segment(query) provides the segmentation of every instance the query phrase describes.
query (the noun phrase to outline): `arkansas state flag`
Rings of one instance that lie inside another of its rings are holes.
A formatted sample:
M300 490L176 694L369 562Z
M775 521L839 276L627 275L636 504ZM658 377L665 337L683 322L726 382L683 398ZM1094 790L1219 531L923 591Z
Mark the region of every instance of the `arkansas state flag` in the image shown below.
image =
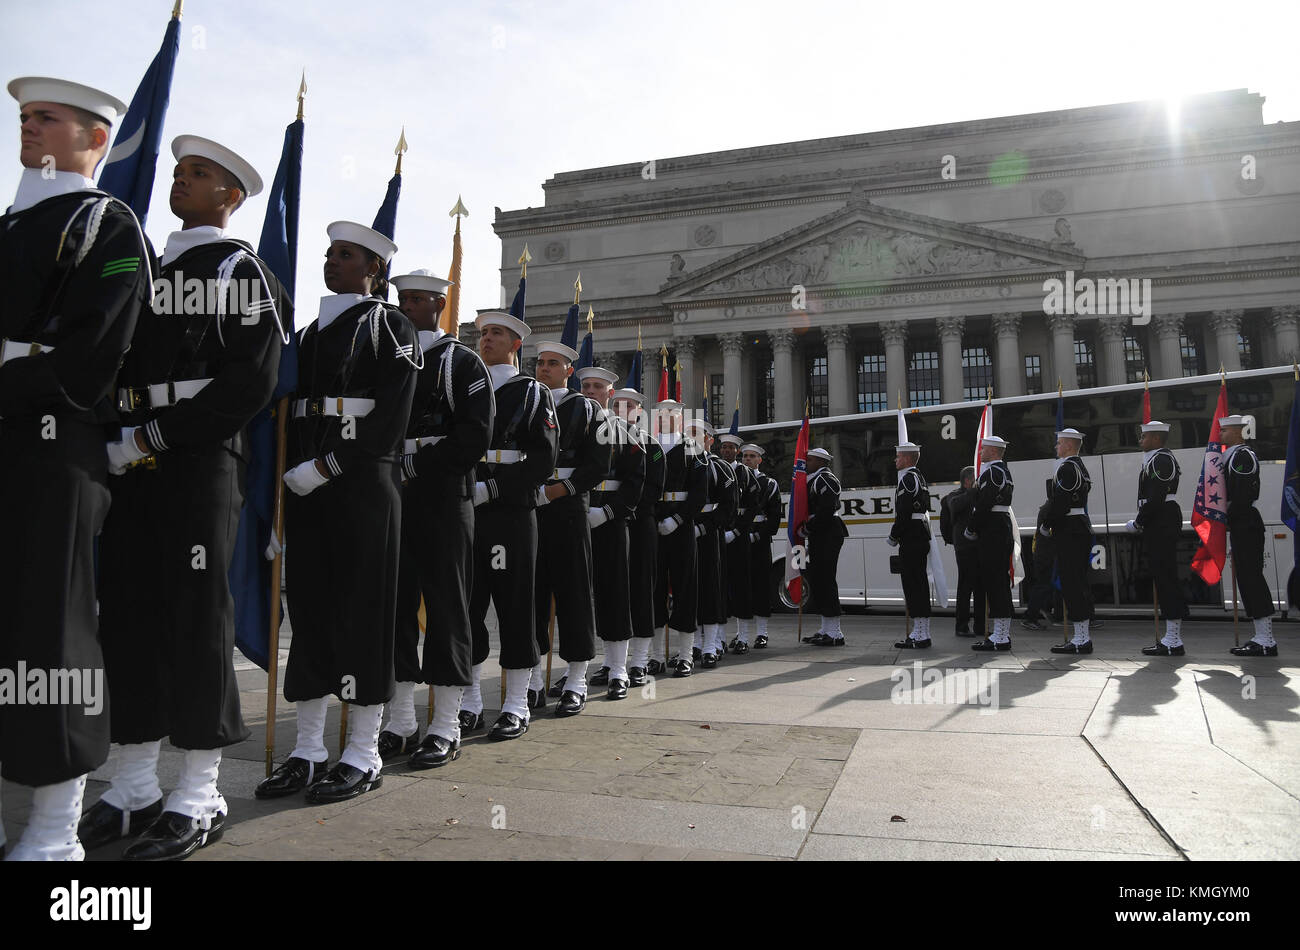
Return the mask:
M1223 446L1220 440L1219 419L1228 415L1228 400L1225 382L1221 387L1195 496L1191 524L1201 543L1192 559L1191 568L1208 586L1220 582L1226 557L1226 500L1223 471Z
M806 413L797 439L792 481L790 508L788 519L788 543L784 580L791 603L798 604L802 602L803 583L798 564L799 558L796 554L796 546L803 550L805 527L808 511L806 462L809 444L809 419Z

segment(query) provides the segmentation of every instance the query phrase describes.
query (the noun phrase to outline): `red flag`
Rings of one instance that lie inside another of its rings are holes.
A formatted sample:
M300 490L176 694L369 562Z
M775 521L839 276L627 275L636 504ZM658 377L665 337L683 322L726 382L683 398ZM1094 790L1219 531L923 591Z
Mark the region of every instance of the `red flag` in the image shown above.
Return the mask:
M806 462L809 445L809 419L806 411L797 440L792 480L791 497L788 524L788 544L784 579L791 603L798 605L802 599L802 579L798 563L803 560L805 527L808 511ZM796 547L800 548L800 554L796 555Z
M661 361L662 365L661 378L657 395L657 402L663 402L667 400L669 392L668 385L667 351L666 346L661 349Z
M1146 424L1151 422L1151 409L1149 387L1149 379L1144 371L1144 377L1146 384L1144 390L1142 423Z
M1191 568L1208 586L1220 582L1226 557L1227 540L1226 523L1226 501L1219 419L1228 415L1228 399L1225 381L1221 386L1193 506L1191 524L1201 543L1192 559Z
M992 407L990 402L986 402L981 415L977 436L974 459L975 477L978 478L982 470L981 452L984 438L993 434Z

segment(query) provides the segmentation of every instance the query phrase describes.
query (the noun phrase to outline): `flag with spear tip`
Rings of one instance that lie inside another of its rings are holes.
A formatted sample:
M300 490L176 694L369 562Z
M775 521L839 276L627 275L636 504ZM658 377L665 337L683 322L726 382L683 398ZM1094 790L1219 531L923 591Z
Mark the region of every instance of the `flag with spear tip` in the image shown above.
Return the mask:
M665 343L661 348L660 352L661 358L661 377L659 387L657 393L657 402L665 402L669 397L668 350Z
M587 332L580 347L578 358L574 365L575 372L569 377L569 387L575 391L580 391L581 385L577 375L577 371L587 367L594 366L594 337L593 333L594 319L594 310L589 303L587 318Z
M643 357L641 333L641 328L638 323L637 334L637 347L632 359L625 383L625 387L643 393Z
M682 394L681 365L679 360L675 360L674 364L675 394L674 399L680 403L682 400Z
M578 335L580 319L580 300L582 289L580 272L574 282L574 299L568 310L559 341L562 345L574 350L578 349ZM577 391L576 378L571 375L567 385L570 390Z
M462 217L467 217L469 213L458 196L456 204L448 215L455 218L455 228L453 239L452 261L448 279L451 283L447 291L445 307L439 321L440 329L454 336L458 333L459 315L459 302L461 294L462 249L460 224Z
M396 162L394 174L388 183L384 198L372 224L372 229L395 241L396 220L402 180L402 156L409 148L405 139L403 127L394 151ZM387 287L385 282L383 297L387 300ZM385 281L390 271L387 264L385 270Z

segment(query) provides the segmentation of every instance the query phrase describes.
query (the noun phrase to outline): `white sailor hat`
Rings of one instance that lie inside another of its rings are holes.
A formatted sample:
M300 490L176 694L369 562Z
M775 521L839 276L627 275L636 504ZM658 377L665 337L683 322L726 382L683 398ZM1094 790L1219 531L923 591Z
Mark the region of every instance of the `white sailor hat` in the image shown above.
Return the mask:
M982 444L996 447L1005 448L1010 444L1003 439L994 435L984 436L982 440Z
M355 222L345 221L335 221L327 226L327 234L331 241L342 241L358 245L370 251L388 263L397 251L397 245L389 238L375 230Z
M823 448L820 447L809 450L808 455L809 458L816 457L829 461L833 460L833 456Z
M635 402L639 405L644 405L645 399L644 395L635 389L627 388L612 391L610 395L611 401L621 399Z
M577 370L574 375L579 381L583 381L589 378L596 378L601 380L612 386L618 379L617 375L608 369L592 366L588 366Z
M538 356L544 353L552 353L561 356L571 363L577 360L578 356L577 351L561 343L553 341L543 341L536 344Z
M743 439L738 435L730 433L727 433L720 436L720 441L724 443L732 444L740 447L743 443Z
M528 325L508 312L496 310L488 310L479 313L475 320L475 324L480 330L487 326L496 325L501 326L511 331L522 340L528 337L531 332Z
M701 431L710 436L716 436L716 431L714 426L700 416L693 415L685 421L685 427L687 430L696 429Z
M390 282L395 286L399 293L404 290L433 292L444 296L448 287L452 286L452 282L439 277L432 271L428 269L421 268L408 273L393 277Z
M126 104L106 93L92 87L69 81L48 77L35 77L29 76L14 79L8 83L7 88L12 97L22 106L34 102L48 102L76 107L91 113L112 125L128 110Z
M1241 415L1229 415L1218 420L1220 427L1239 427L1245 425L1245 418Z
M220 166L234 176L245 192L245 197L255 196L263 190L263 181L252 165L232 150L212 140L194 135L180 135L173 139L171 145L173 155L177 161L190 156L208 159Z
M747 452L753 452L762 457L766 454L765 453L762 447L753 443L746 443L741 446L742 453Z
M1084 437L1083 433L1073 427L1056 432L1056 438L1065 438L1083 441Z
M655 404L654 409L658 411L666 411L679 412L684 408L683 404L673 399L669 398Z
M1156 420L1142 424L1141 428L1141 432L1145 434L1149 432L1162 433L1168 433L1170 430L1170 424L1161 422Z
M920 453L921 446L910 441L899 444L896 448L896 454L907 453Z

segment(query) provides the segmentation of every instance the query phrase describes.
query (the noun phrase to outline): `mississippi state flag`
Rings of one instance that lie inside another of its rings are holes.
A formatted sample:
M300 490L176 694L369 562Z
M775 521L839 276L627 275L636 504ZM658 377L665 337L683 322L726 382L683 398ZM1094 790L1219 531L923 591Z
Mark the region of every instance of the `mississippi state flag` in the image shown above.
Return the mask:
M1191 519L1192 526L1201 543L1193 557L1191 568L1208 586L1220 582L1226 557L1226 499L1222 444L1220 440L1219 419L1228 415L1228 401L1225 381L1221 386L1195 497Z
M797 441L792 480L790 508L788 520L788 545L784 580L792 604L801 604L803 590L802 579L796 558L796 546L803 544L808 510L806 462L809 442L809 417L805 413Z

